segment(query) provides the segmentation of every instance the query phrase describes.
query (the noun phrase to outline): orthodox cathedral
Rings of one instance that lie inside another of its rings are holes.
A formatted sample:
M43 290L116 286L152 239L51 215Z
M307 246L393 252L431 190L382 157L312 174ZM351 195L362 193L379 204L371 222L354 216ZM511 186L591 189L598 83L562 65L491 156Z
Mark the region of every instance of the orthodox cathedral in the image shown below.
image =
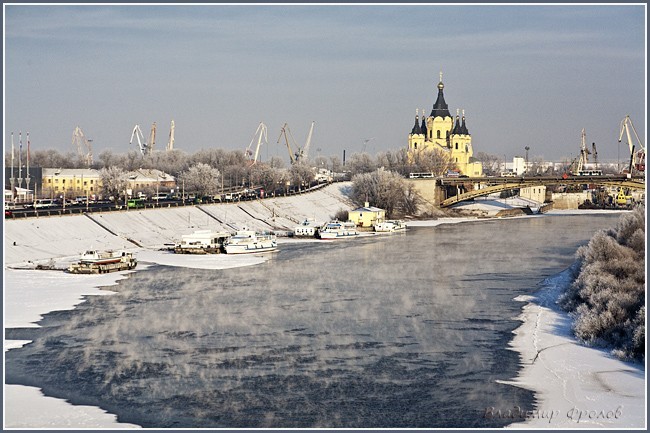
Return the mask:
M451 159L457 166L461 175L473 177L482 176L482 164L474 159L471 138L466 123L464 109L461 119L457 110L455 121L450 112L444 98L442 76L441 71L438 86L438 95L430 114L427 118L423 109L421 123L416 109L415 123L408 137L408 154L411 159L419 152L438 150L448 153Z

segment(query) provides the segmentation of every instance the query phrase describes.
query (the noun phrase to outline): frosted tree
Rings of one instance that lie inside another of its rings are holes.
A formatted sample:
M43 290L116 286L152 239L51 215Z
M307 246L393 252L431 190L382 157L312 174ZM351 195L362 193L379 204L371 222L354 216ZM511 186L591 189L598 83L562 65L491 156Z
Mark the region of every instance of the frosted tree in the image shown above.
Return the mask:
M590 344L611 347L616 355L622 358L643 358L645 351L645 207L639 206L632 212L621 217L615 227L609 230L597 232L586 246L580 248L577 253L580 269L575 281L567 291L558 301L561 306L575 315L574 332L578 338Z
M374 160L369 154L364 152L365 153L355 153L350 156L349 160L346 164L346 167L350 172L353 176L357 174L365 173L369 173L377 168L376 164Z
M297 186L299 190L303 190L309 186L309 183L313 181L315 176L312 168L308 165L304 163L299 162L291 166L289 170L289 177L290 181L293 186Z
M381 169L378 169L371 173L356 174L352 180L353 183L351 197L354 202L360 205L365 202L368 202L372 205L386 210L387 216L391 217L398 213L407 214L414 214L421 199L412 185L397 173Z
M201 197L214 194L220 190L221 180L220 171L206 164L202 163L198 163L180 174L178 184L183 185L185 192L192 192L197 194L197 196Z
M114 166L102 169L99 171L102 195L107 198L112 198L113 201L117 202L120 198L120 197L125 195L128 181L127 179L126 172L121 168Z

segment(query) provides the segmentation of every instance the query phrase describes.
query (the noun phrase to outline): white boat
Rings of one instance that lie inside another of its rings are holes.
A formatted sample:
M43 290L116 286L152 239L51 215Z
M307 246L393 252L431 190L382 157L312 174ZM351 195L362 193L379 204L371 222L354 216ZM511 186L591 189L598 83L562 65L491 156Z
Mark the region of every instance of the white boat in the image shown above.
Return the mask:
M95 250L88 250L82 254L78 263L72 265L68 268L68 272L81 274L102 273L134 269L137 265L137 261L133 254L120 251L108 251L102 252Z
M264 234L259 234L253 231L246 230L236 231L236 234L232 236L225 242L224 247L227 254L257 253L261 252L274 251L277 247L276 235Z
M355 223L350 221L347 222L331 221L321 227L319 231L318 236L322 239L337 239L356 236L359 234Z
M398 232L405 231L407 227L403 220L386 220L381 222L374 224L374 228L375 232Z
M230 233L217 232L210 230L199 230L187 235L182 235L182 239L180 244L176 244L173 251L178 254L217 254L222 251L222 247L226 240L230 237Z

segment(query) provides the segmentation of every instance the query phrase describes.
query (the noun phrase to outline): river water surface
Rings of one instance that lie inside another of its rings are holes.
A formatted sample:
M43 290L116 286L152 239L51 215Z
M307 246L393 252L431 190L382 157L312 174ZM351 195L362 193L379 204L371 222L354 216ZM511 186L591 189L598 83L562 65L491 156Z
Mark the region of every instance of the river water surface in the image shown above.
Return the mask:
M37 330L7 330L7 338L29 338L33 343L6 353L6 382L40 386L47 395L65 398L74 403L96 405L118 415L118 421L159 428L188 427L500 427L509 420L482 417L487 407L534 409L534 393L495 381L516 378L520 356L507 348L523 305L512 298L533 292L543 279L561 271L573 262L576 247L586 243L596 230L613 226L618 215L580 215L501 220L413 228L404 234L340 241L285 244L263 265L225 270L200 270L156 265L137 272L109 289L118 293L112 296L92 297L72 311L48 313Z

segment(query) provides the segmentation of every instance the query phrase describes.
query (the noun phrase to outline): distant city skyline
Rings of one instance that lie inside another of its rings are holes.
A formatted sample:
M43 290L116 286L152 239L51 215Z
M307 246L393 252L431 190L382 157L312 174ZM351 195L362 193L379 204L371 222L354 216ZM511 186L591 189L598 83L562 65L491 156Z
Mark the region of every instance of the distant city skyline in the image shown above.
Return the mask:
M443 75L445 98L451 113L464 109L475 153L486 152L511 161L513 156L524 156L529 146L529 158L558 161L577 157L584 127L588 147L595 141L601 161L629 158L626 143L618 144L619 124L629 114L644 144L646 137L646 5L638 4L532 5L400 5L221 5L217 4L179 5L48 5L4 4L4 152L9 151L12 131L17 149L19 130L24 138L29 131L32 151L48 149L76 153L71 134L78 125L91 140L95 158L106 149L118 154L137 149L137 143L129 144L134 125L139 124L147 140L152 123L157 123L155 151L165 150L172 119L175 123L175 148L190 153L210 148L245 151L261 121L268 127L268 143L260 152L263 162L276 155L288 162L288 153L283 140L277 143L282 125L287 122L299 146L305 143L311 122L316 121L309 156L349 156L364 149L370 153L406 148L416 109L429 113L436 97L440 71Z

